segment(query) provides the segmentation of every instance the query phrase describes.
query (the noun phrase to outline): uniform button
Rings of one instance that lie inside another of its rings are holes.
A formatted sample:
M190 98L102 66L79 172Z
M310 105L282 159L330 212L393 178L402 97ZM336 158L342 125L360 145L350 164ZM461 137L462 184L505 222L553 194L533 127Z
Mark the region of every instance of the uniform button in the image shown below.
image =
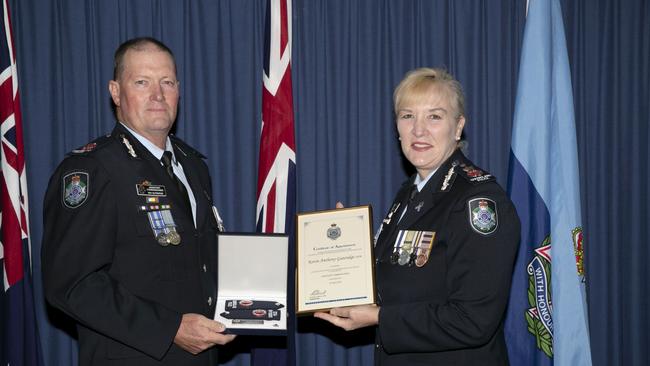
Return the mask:
M204 273L207 272L207 266L204 264L203 263L202 269Z
M379 344L375 344L375 346L378 350L380 347L380 345Z
M210 296L207 301L208 305L211 306L213 301L212 297Z

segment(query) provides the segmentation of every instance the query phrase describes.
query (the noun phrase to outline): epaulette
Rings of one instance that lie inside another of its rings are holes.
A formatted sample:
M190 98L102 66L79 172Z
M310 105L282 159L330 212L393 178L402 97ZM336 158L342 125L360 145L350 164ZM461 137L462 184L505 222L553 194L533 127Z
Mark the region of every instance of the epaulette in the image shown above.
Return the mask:
M495 180L494 176L475 167L471 165L468 165L464 163L460 163L456 169L457 173L473 184L478 184L487 182Z
M83 146L73 150L68 153L68 155L81 155L86 154L101 148L111 141L111 135L107 134L96 139L90 142Z
M203 154L187 144L183 141L174 135L169 135L171 141L180 152L187 156L188 154L192 154L202 159L207 159L207 157Z

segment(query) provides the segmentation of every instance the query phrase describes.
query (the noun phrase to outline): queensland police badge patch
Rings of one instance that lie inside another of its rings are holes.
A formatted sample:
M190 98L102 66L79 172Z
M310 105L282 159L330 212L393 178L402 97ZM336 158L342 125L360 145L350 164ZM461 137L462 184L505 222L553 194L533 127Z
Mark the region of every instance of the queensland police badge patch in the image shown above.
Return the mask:
M75 209L80 206L85 202L88 195L89 183L89 175L85 172L73 172L63 176L63 202L66 207Z
M494 201L487 198L476 198L468 201L469 211L469 221L472 228L481 235L488 235L494 232L498 225L498 220L496 204Z

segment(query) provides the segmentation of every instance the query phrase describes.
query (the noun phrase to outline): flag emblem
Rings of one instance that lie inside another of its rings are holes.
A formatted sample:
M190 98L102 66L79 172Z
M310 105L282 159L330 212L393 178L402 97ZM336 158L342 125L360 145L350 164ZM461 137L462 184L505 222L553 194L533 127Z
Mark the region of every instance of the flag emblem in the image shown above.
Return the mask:
M83 172L74 172L64 176L63 181L64 188L63 199L65 206L73 209L82 205L86 200L88 193L88 188L89 177L87 173Z
M470 224L475 231L483 235L487 235L493 233L496 229L498 225L496 203L492 200L485 198L476 198L468 201L468 203L470 214Z
M577 271L578 275L580 276L581 282L585 282L584 275L584 269L583 260L584 256L583 245L583 236L581 227L576 227L572 232L573 242L576 261Z
M536 337L537 348L549 357L553 357L553 331L552 310L551 287L551 259L550 255L551 247L551 243L550 236L547 236L541 244L539 248L535 249L535 255L527 267L527 272L529 277L528 298L528 302L531 307L526 311L525 315L528 326L528 331Z

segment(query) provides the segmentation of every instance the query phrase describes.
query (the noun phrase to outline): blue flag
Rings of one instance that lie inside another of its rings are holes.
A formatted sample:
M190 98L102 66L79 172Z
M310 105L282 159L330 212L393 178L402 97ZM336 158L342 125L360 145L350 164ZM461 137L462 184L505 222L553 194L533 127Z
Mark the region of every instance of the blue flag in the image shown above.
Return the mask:
M530 0L525 29L520 65L512 138L508 188L522 222L521 245L514 274L506 324L506 336L512 366L547 365L574 366L591 365L591 358L584 284L582 228L576 138L571 81L562 16L559 0Z

